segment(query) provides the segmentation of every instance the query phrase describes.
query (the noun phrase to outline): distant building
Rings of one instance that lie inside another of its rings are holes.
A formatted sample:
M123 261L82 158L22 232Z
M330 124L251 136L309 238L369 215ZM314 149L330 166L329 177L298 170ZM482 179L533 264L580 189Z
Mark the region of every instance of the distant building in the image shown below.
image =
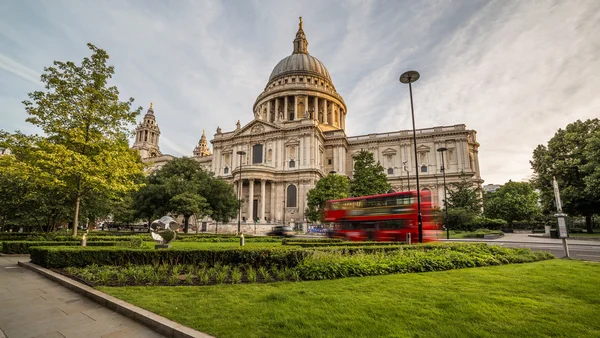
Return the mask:
M488 185L484 185L482 188L484 192L488 192L492 193L495 192L502 187L502 185L490 184L486 184Z
M11 152L10 149L6 148L0 148L0 156L4 155L8 155L12 153Z

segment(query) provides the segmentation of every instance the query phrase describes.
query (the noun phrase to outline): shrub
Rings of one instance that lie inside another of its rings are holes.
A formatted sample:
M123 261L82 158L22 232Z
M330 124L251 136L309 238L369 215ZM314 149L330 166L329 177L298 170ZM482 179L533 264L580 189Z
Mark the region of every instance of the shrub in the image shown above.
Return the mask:
M448 208L448 216L445 223L449 226L450 230L464 230L468 231L473 230L470 227L471 222L476 218L477 214L470 210L462 208Z
M499 230L505 228L509 224L505 220L501 219L496 219L488 218L481 216L476 217L470 222L466 226L467 230L482 229Z
M2 242L2 252L6 254L28 254L31 247L46 246L80 246L80 242L78 241L63 242L51 241L12 241L8 242ZM114 246L117 244L114 242L103 242L97 241L95 242L88 242L87 245L95 247L102 246Z
M311 254L310 250L298 248L285 248L281 247L271 248L217 248L195 249L175 249L161 250L114 247L110 248L90 247L47 247L35 247L30 250L32 262L48 268L61 268L70 266L81 267L93 264L104 265L125 265L129 263L137 265L154 265L163 264L167 265L184 264L196 264L205 263L212 267L216 264L227 265L248 265L256 267L263 265L268 266L272 265L294 267L307 255Z

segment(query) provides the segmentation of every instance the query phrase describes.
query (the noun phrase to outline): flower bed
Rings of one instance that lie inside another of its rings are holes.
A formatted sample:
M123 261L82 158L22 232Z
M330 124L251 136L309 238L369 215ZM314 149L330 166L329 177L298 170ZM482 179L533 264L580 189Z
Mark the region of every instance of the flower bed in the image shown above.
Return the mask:
M503 248L481 244L459 244L457 245L432 245L401 247L394 250L366 250L358 249L354 250L331 248L320 250L297 249L289 250L251 250L246 259L252 257L255 261L230 260L228 264L222 264L224 257L233 257L231 250L211 250L221 255L221 259L212 263L199 261L188 263L169 264L165 261L155 264L136 265L130 264L115 266L101 266L94 264L83 267L68 267L60 271L94 285L204 285L230 283L234 284L243 283L286 281L316 280L403 273L435 271L537 261L554 258L551 254L522 249ZM271 256L262 256L270 251Z

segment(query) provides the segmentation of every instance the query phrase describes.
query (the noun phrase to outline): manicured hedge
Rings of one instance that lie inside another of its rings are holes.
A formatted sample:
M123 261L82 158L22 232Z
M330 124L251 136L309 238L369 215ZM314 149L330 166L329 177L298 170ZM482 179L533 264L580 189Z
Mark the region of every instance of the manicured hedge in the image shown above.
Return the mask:
M339 238L297 238L293 237L295 238L285 238L282 240L282 244L285 245L297 245L297 243L336 243L343 242L346 240ZM294 243L292 244L289 243Z
M80 242L74 241L62 241L64 242L56 241L6 241L2 243L2 252L6 254L28 254L30 248L34 247L45 246L45 247L52 246L80 246ZM93 246L97 247L102 246L115 246L116 242L98 241L93 242L87 242L87 246Z
M217 263L224 265L234 265L269 266L273 265L284 266L296 266L310 251L297 248L251 248L237 249L221 248L199 249L173 249L165 250L143 249L88 247L35 247L30 249L31 261L36 264L49 268L82 267L93 264L102 265L119 265L132 264L136 265L177 264L193 264L206 263L210 265Z
M176 240L180 242L215 242L213 243L222 242L240 242L240 237L236 236L219 237L215 236L207 237L201 237L191 236L183 237L178 233ZM281 242L281 239L277 238L269 237L248 237L244 236L246 242Z
M312 255L316 252L328 252L348 255L379 252L383 253L401 250L415 250L424 251L436 249L442 246L448 250L467 251L478 244L440 244L434 243L419 245L384 245L304 248L294 246L261 248L216 248L194 249L173 249L163 250L114 247L37 247L30 248L31 259L33 263L49 268L82 267L93 264L102 265L119 265L132 264L136 265L177 264L197 264L204 263L211 266L217 263L221 265L247 265L256 267L265 266L294 267L307 257Z
M331 247L369 247L388 246L392 245L396 246L405 243L395 242L351 242L347 241L343 242L319 243L315 242L314 243L308 242L309 243L301 242L291 242L291 241L284 244L286 245L303 247L304 248L308 248Z
M343 254L353 254L357 252L381 252L417 248L417 246L407 247L400 245L390 246L343 247L305 248L294 247L246 248L217 248L195 249L172 249L164 250L123 248L117 247L108 248L96 247L35 247L30 249L31 259L33 263L49 268L82 267L93 264L102 265L117 265L132 264L136 265L155 264L194 264L205 263L211 265L218 263L222 265L248 265L257 267L277 265L283 267L291 267L295 266L306 257L316 251L339 252ZM427 249L423 245L420 249Z

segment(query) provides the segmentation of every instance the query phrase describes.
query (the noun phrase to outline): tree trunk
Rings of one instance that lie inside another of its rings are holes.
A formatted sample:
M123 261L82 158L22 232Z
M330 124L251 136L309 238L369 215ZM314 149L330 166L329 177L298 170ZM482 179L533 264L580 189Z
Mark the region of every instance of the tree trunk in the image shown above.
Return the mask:
M74 238L77 237L78 218L80 202L80 198L78 195L76 198L75 204L75 208L73 226L73 236Z
M592 222L592 216L590 215L586 215L585 217L586 223L586 227L588 235L593 233Z
M188 234L189 219L191 216L192 215L188 216L184 215L184 233Z

